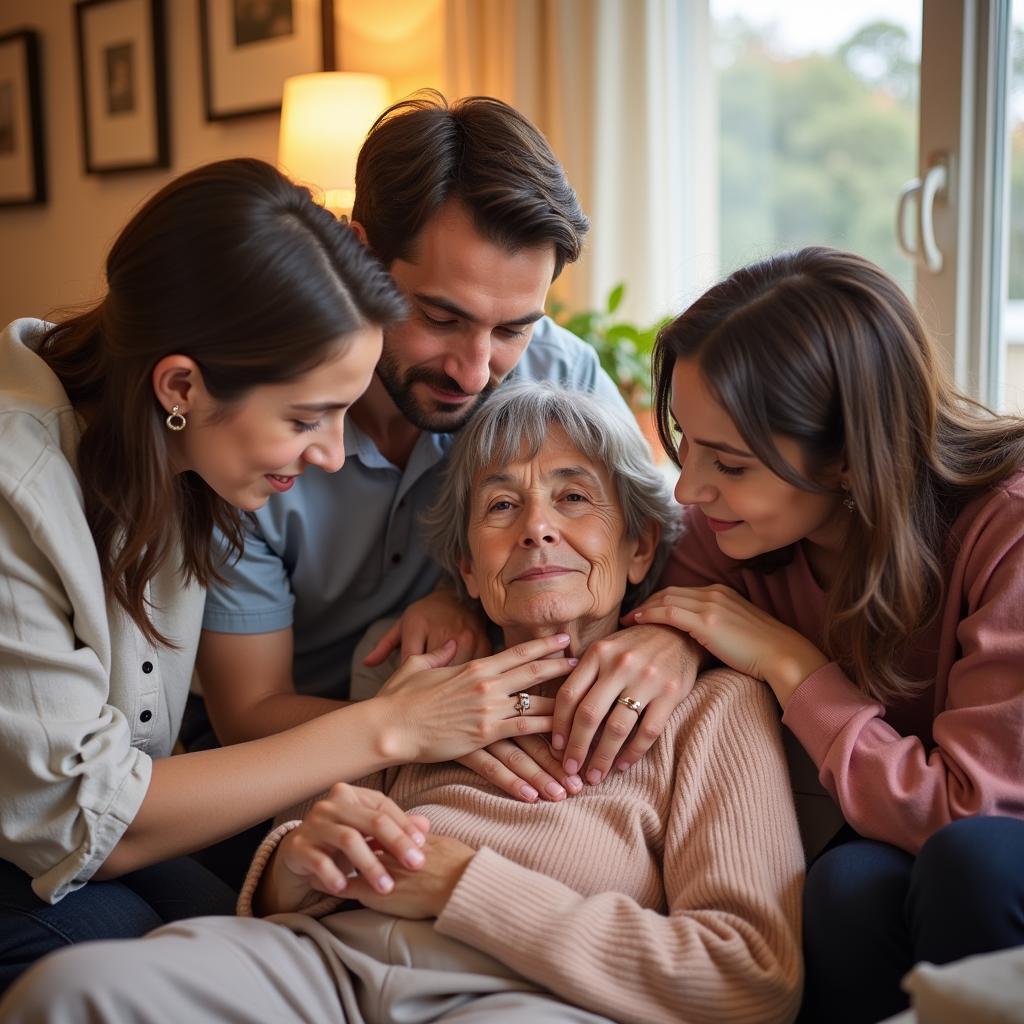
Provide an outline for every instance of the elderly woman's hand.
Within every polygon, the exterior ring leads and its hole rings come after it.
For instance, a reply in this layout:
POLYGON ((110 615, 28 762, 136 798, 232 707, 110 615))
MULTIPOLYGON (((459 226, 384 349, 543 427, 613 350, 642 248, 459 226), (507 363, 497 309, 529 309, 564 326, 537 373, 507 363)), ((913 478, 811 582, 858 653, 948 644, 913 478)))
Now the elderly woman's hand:
POLYGON ((378 854, 381 850, 390 854, 394 863, 400 863, 412 872, 423 866, 424 856, 420 849, 425 843, 430 821, 419 815, 408 815, 381 792, 339 782, 307 812, 301 824, 282 839, 263 877, 254 901, 261 915, 291 911, 301 906, 312 889, 332 896, 347 895, 355 876, 361 878, 367 888, 382 893, 392 892, 395 883, 378 854))
POLYGON ((423 849, 424 863, 416 869, 410 869, 406 864, 387 853, 381 855, 382 866, 394 880, 394 889, 385 895, 362 878, 352 879, 345 895, 358 901, 368 908, 406 919, 423 919, 437 917, 443 910, 463 873, 477 851, 458 840, 446 836, 428 835, 423 849))
POLYGON ((623 772, 643 757, 663 731, 669 716, 690 692, 706 653, 691 638, 660 626, 633 626, 593 643, 557 693, 551 746, 562 753, 564 770, 571 776, 581 771, 587 783, 599 784, 613 767, 623 772), (595 749, 590 748, 600 727, 601 733, 595 749))
POLYGON ((482 658, 492 653, 492 648, 487 632, 487 620, 478 608, 461 599, 450 585, 439 587, 432 593, 408 606, 400 618, 390 627, 364 659, 366 667, 375 667, 383 663, 395 648, 400 648, 400 664, 410 657, 441 648, 448 640, 454 640, 457 646, 449 664, 458 665, 475 658, 482 658))
POLYGON ((470 769, 510 796, 528 803, 535 803, 539 799, 557 802, 581 791, 583 786, 580 776, 568 773, 543 736, 531 735, 502 740, 458 759, 458 763, 470 769))

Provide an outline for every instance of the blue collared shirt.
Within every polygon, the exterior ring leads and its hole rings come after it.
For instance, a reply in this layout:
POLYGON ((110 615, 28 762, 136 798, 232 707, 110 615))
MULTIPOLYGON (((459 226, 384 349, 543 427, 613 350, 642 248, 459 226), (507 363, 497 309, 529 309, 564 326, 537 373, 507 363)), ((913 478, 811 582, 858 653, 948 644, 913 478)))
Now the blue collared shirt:
MULTIPOLYGON (((398 615, 407 605, 432 591, 440 571, 425 549, 418 518, 435 497, 440 468, 453 442, 453 435, 422 432, 403 471, 388 461, 349 417, 345 424, 345 466, 333 475, 311 466, 287 493, 274 495, 256 514, 257 525, 247 531, 243 559, 223 569, 227 582, 209 588, 203 624, 207 630, 229 633, 260 633, 294 627, 294 681, 298 692, 338 698, 346 697, 353 649, 368 626, 381 617, 398 615)), ((509 379, 555 381, 568 389, 588 391, 623 410, 626 406, 614 384, 600 368, 593 349, 544 317, 509 379)))

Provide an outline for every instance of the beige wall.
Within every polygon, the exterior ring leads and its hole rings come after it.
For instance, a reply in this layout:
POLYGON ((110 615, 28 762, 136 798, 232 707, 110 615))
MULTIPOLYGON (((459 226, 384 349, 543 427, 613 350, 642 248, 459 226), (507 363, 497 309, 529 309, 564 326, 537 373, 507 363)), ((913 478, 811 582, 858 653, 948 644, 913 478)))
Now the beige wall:
MULTIPOLYGON (((0 274, 0 326, 19 316, 44 316, 56 308, 89 300, 102 294, 102 263, 111 241, 139 202, 177 174, 209 160, 244 155, 275 161, 278 116, 264 115, 208 124, 203 113, 197 0, 165 0, 171 146, 171 169, 98 176, 83 172, 74 22, 73 0, 1 0, 0 34, 25 27, 39 31, 42 45, 43 102, 49 200, 45 206, 0 209, 0 241, 3 253, 0 274)), ((341 69, 388 73, 396 97, 422 86, 441 86, 443 62, 442 0, 340 0, 336 5, 338 51, 341 69)))

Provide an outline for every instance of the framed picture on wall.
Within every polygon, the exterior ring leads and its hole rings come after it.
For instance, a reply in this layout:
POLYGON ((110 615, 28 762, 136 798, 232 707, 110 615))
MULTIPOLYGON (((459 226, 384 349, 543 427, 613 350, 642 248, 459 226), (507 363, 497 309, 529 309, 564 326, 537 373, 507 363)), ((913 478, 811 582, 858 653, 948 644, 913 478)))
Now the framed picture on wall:
POLYGON ((41 95, 40 52, 38 33, 27 30, 0 35, 0 206, 40 204, 46 202, 46 186, 41 95))
POLYGON ((334 69, 333 0, 198 0, 200 25, 205 111, 208 122, 280 111, 284 79, 293 75, 334 69))
POLYGON ((166 55, 163 0, 78 0, 75 9, 84 164, 87 173, 100 174, 170 166, 166 55))

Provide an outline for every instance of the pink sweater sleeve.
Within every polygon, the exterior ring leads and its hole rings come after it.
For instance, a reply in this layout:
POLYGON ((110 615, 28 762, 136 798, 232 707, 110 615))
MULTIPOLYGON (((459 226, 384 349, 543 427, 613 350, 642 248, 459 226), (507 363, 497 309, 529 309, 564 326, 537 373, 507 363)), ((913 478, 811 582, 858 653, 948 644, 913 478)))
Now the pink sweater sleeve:
POLYGON ((472 859, 437 922, 438 930, 484 951, 568 1001, 620 1021, 641 1024, 688 1022, 770 1022, 792 1020, 799 1002, 801 972, 799 943, 803 856, 790 797, 776 714, 764 686, 732 672, 715 672, 688 699, 701 705, 675 739, 676 774, 666 831, 663 869, 667 905, 663 912, 645 908, 623 893, 607 892, 584 896, 547 876, 518 865, 485 847, 472 859))
POLYGON ((930 749, 916 737, 903 736, 885 722, 883 705, 864 695, 834 663, 826 666, 805 680, 790 700, 783 718, 819 767, 821 780, 839 804, 848 822, 859 832, 916 853, 931 834, 955 819, 982 814, 1024 817, 1024 515, 1012 495, 1004 495, 967 552, 962 601, 949 601, 944 629, 955 629, 959 655, 949 671, 944 706, 933 721, 933 745, 930 749))

